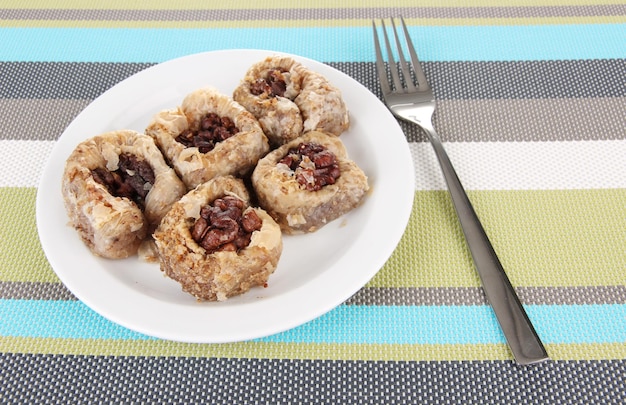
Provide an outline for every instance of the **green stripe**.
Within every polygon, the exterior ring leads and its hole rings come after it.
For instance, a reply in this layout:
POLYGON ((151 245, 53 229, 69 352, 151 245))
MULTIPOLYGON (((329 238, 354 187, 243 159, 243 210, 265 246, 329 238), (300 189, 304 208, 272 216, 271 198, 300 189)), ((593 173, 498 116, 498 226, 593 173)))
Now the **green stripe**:
MULTIPOLYGON (((0 345, 6 353, 31 353, 36 354, 102 356, 146 356, 150 357, 167 356, 237 358, 335 360, 402 361, 467 361, 490 360, 513 360, 506 344, 450 345, 397 345, 369 344, 318 344, 247 342, 224 344, 191 344, 159 340, 148 341, 74 339, 5 337, 0 337, 0 345)), ((605 344, 548 344, 546 348, 552 360, 608 360, 626 357, 626 343, 607 343, 605 344)))
POLYGON ((37 234, 35 215, 36 188, 0 187, 0 280, 7 281, 53 282, 58 281, 47 260, 41 247, 37 234))
MULTIPOLYGON (((502 263, 514 286, 580 286, 625 285, 626 279, 626 189, 596 189, 590 190, 473 191, 468 193, 502 263)), ((455 287, 480 285, 447 192, 441 191, 417 191, 408 227, 396 250, 383 268, 369 284, 370 287, 455 287)))
MULTIPOLYGON (((626 189, 595 189, 591 190, 541 190, 473 191, 469 193, 477 211, 514 286, 560 287, 622 285, 626 284, 626 231, 626 189)), ((416 191, 413 209, 407 229, 394 253, 368 286, 373 287, 475 287, 480 285, 448 195, 443 191, 416 191)), ((0 187, 0 281, 58 282, 44 255, 37 236, 35 220, 36 188, 0 187)))

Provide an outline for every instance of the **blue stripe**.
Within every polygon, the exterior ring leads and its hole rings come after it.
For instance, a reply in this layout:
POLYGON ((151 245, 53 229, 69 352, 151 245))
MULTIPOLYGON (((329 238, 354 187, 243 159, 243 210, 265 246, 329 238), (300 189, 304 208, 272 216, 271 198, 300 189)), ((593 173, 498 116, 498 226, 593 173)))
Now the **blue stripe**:
MULTIPOLYGON (((288 331, 258 340, 269 342, 321 343, 420 344, 484 344, 505 342, 491 309, 487 306, 353 306, 343 305, 317 319, 288 331)), ((148 339, 143 335, 126 329, 103 318, 78 301, 8 300, 0 300, 0 335, 5 336, 99 339, 148 339)), ((626 305, 608 305, 561 305, 527 306, 527 311, 544 343, 560 344, 577 343, 603 343, 626 342, 626 305)))
POLYGON ((47 338, 111 339, 146 339, 147 337, 107 320, 79 301, 11 300, 0 300, 0 336, 13 336, 47 338))
MULTIPOLYGON (((0 28, 0 61, 51 62, 159 62, 194 53, 213 50, 245 48, 268 49, 296 54, 326 62, 372 62, 374 54, 371 27, 358 27, 308 28, 187 29, 23 28, 0 28)), ((624 58, 626 54, 626 24, 599 24, 595 25, 489 26, 430 26, 410 27, 413 39, 419 46, 420 58, 426 61, 493 61, 624 58)))
MULTIPOLYGON (((341 306, 327 314, 304 325, 261 340, 277 342, 400 344, 478 344, 505 343, 505 339, 498 325, 492 310, 487 306, 387 306, 383 307, 367 306, 341 306)), ((626 305, 597 305, 563 306, 525 306, 528 315, 544 343, 595 343, 626 342, 626 305)))

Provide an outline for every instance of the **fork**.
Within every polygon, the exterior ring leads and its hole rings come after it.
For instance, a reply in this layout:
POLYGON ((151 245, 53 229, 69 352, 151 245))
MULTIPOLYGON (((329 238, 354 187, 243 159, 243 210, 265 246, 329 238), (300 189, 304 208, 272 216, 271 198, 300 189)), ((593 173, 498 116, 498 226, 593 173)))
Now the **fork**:
POLYGON ((442 170, 447 186, 487 299, 492 306, 515 360, 520 364, 531 364, 540 362, 548 359, 548 355, 525 311, 503 268, 442 144, 432 124, 432 117, 435 110, 435 97, 420 65, 415 49, 408 32, 404 19, 400 18, 407 49, 411 59, 410 63, 405 60, 400 40, 393 17, 391 21, 399 63, 395 62, 385 23, 381 19, 381 24, 387 55, 389 70, 393 84, 390 84, 386 67, 383 57, 375 20, 373 24, 376 58, 376 66, 383 97, 387 106, 396 117, 418 125, 426 134, 434 150, 442 170))

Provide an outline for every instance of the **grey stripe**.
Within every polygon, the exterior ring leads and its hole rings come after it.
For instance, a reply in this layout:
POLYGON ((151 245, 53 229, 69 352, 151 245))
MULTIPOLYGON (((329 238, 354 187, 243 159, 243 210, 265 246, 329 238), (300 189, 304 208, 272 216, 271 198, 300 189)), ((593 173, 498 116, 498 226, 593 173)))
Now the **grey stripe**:
MULTIPOLYGON (((478 287, 445 287, 391 288, 379 288, 367 287, 362 289, 347 301, 345 305, 430 305, 434 306, 451 305, 485 305, 487 302, 482 289, 478 287)), ((626 304, 626 286, 586 286, 584 287, 518 287, 516 290, 522 302, 528 305, 547 305, 626 304)), ((64 300, 76 300, 75 296, 61 283, 23 282, 0 282, 0 299, 64 300)))
POLYGON ((0 91, 0 98, 16 99, 37 98, 60 99, 64 98, 75 99, 93 99, 114 85, 126 78, 152 65, 147 63, 142 64, 136 63, 67 63, 45 62, 0 62, 0 75, 3 81, 0 91))
MULTIPOLYGON (((626 65, 626 60, 595 60, 591 61, 527 62, 451 62, 425 63, 425 69, 437 94, 438 104, 435 125, 444 141, 538 141, 623 139, 626 117, 623 112, 626 98, 626 88, 622 81, 626 65), (579 76, 591 71, 597 72, 581 87, 579 76), (536 81, 536 86, 527 85, 536 81)), ((4 135, 6 139, 56 140, 63 130, 88 102, 118 82, 151 65, 147 64, 103 63, 0 63, 0 77, 8 78, 0 89, 0 106, 4 114, 4 135)), ((380 92, 372 63, 330 63, 336 68, 355 78, 380 97, 380 92)), ((401 123, 409 141, 425 141, 424 137, 414 125, 401 123)))
MULTIPOLYGON (((424 69, 438 99, 508 99, 598 97, 625 97, 626 91, 623 80, 626 69, 626 59, 604 59, 597 60, 522 61, 508 62, 424 62, 424 69)), ((115 84, 135 73, 152 65, 148 63, 87 63, 65 62, 1 62, 0 75, 3 79, 3 84, 0 88, 0 98, 60 98, 93 99, 115 84)), ((328 64, 348 74, 374 92, 380 94, 373 62, 335 63, 328 64)))
MULTIPOLYGON (((521 99, 481 100, 439 100, 434 120, 434 125, 444 141, 472 142, 477 141, 550 141, 605 140, 625 139, 626 115, 623 111, 626 104, 626 97, 608 98, 521 99)), ((81 99, 0 99, 0 111, 4 112, 3 123, 3 135, 5 139, 32 140, 57 140, 69 123, 92 101, 81 99)), ((415 125, 401 123, 409 141, 416 142, 426 141, 415 125)))
POLYGON ((408 305, 426 305, 439 306, 450 305, 454 306, 467 305, 485 305, 487 302, 483 290, 479 288, 467 287, 431 288, 424 287, 412 288, 408 287, 400 288, 393 288, 367 287, 360 290, 348 300, 344 303, 347 305, 375 305, 388 306, 397 305, 401 306, 408 305))
POLYGON ((0 99, 0 109, 5 115, 3 119, 3 138, 8 139, 31 140, 56 140, 71 122, 92 100, 70 99, 0 99))
POLYGON ((624 75, 626 71, 626 59, 614 59, 612 60, 571 60, 496 62, 436 62, 424 63, 424 71, 437 97, 441 99, 502 99, 585 97, 616 97, 625 96, 624 75))
POLYGON ((175 357, 53 355, 4 353, 0 355, 0 378, 2 382, 4 403, 204 403, 216 404, 251 403, 362 404, 475 403, 518 404, 624 404, 626 400, 625 376, 626 360, 594 361, 551 361, 523 368, 510 361, 402 361, 366 361, 175 357))
POLYGON ((590 140, 622 140, 626 135, 626 96, 613 98, 577 98, 543 99, 469 100, 441 100, 437 105, 437 112, 434 118, 434 124, 443 141, 557 141, 590 140))
POLYGON ((38 300, 77 300, 77 298, 61 283, 35 282, 0 282, 0 299, 38 300))
MULTIPOLYGON (((466 287, 428 288, 424 287, 412 288, 381 288, 367 287, 360 290, 345 303, 349 305, 431 305, 435 306, 454 305, 484 305, 488 303, 481 287, 466 287)), ((581 286, 579 287, 519 287, 515 289, 524 305, 551 305, 626 304, 626 286, 581 286)))
MULTIPOLYGON (((597 97, 625 97, 626 91, 623 79, 626 75, 626 59, 600 59, 596 60, 524 61, 508 62, 424 62, 424 70, 438 99, 502 99, 597 97)), ((131 75, 152 65, 148 63, 88 63, 66 62, 1 62, 0 75, 4 80, 0 90, 0 98, 73 98, 86 99, 95 98, 110 87, 131 75)), ((377 94, 379 90, 374 62, 333 63, 328 64, 346 73, 377 94)))
POLYGON ((618 16, 626 14, 626 6, 621 4, 610 5, 562 6, 527 7, 410 7, 406 8, 394 7, 362 8, 301 8, 279 9, 260 9, 174 10, 130 10, 70 9, 0 9, 0 19, 17 20, 132 21, 236 21, 259 20, 306 20, 329 19, 359 19, 382 18, 401 14, 406 18, 521 18, 562 17, 618 16))

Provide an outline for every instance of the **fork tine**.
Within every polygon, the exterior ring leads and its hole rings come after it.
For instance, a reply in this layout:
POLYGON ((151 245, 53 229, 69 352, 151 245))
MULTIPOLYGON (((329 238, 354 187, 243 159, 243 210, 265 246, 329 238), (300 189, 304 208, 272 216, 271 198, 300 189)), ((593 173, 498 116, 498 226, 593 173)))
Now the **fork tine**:
POLYGON ((391 22, 395 39, 396 45, 397 50, 400 61, 401 68, 405 83, 410 91, 416 91, 417 89, 412 80, 411 77, 410 69, 407 63, 402 50, 402 46, 399 38, 394 20, 394 18, 391 18, 391 22))
POLYGON ((404 20, 402 16, 400 18, 402 25, 403 30, 411 59, 411 61, 420 90, 426 90, 430 89, 430 87, 422 69, 418 59, 416 51, 409 34, 404 20))
POLYGON ((395 61, 393 55, 392 50, 385 25, 384 20, 381 20, 381 24, 382 26, 384 39, 387 50, 389 68, 396 91, 402 90, 402 84, 398 72, 397 67, 392 65, 395 65, 395 61))
POLYGON ((383 59, 376 25, 374 20, 372 20, 374 39, 376 59, 376 66, 379 78, 381 89, 384 95, 390 93, 391 91, 383 59))

